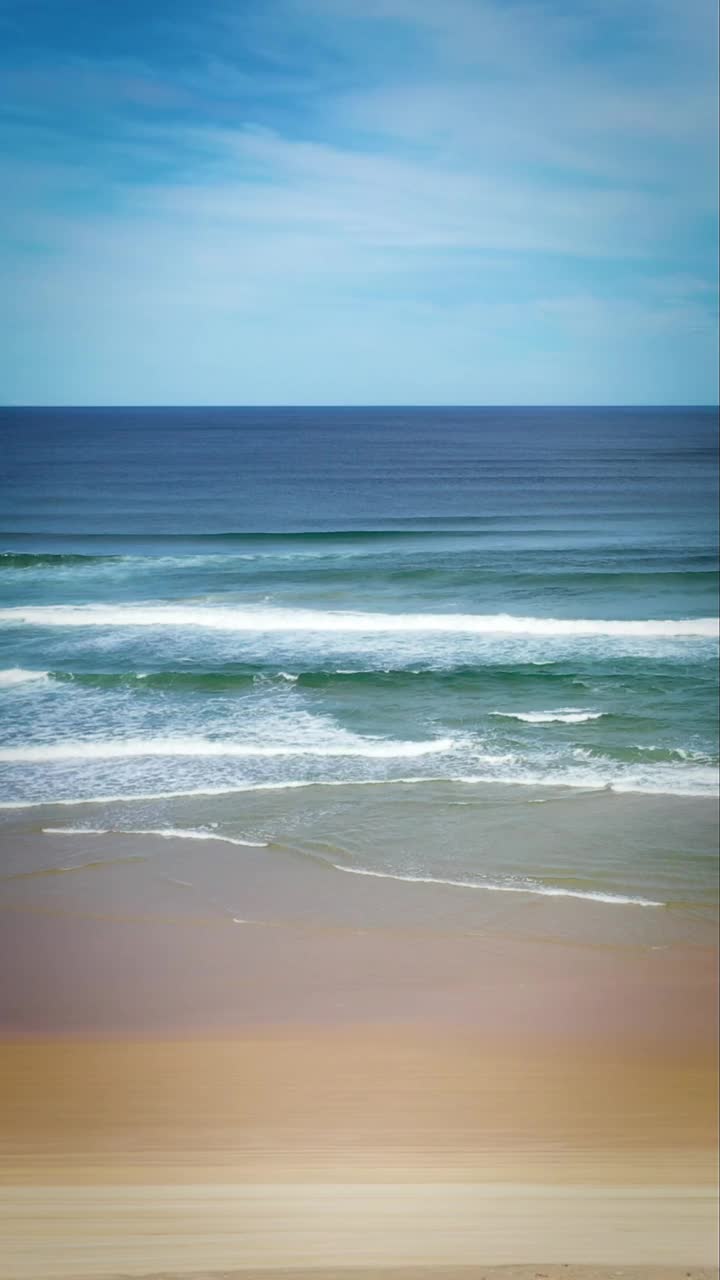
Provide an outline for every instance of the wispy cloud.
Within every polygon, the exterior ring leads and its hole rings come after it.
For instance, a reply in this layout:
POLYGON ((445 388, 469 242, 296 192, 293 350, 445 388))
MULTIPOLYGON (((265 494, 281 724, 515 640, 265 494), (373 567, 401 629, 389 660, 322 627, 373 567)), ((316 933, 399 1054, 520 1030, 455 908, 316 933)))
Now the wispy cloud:
POLYGON ((550 0, 282 0, 205 8, 189 1, 155 8, 152 25, 137 15, 104 44, 91 29, 53 35, 40 2, 7 43, 5 143, 9 197, 5 206, 5 356, 0 365, 0 388, 9 400, 210 402, 367 401, 695 401, 715 398, 715 185, 714 181, 716 68, 709 49, 714 18, 706 0, 563 3, 550 0))

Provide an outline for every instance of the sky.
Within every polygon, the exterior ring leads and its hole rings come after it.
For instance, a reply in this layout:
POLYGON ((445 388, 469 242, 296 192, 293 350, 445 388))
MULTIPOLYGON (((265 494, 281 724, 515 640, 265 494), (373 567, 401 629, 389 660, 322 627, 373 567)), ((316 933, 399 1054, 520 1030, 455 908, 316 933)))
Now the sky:
POLYGON ((717 402, 717 11, 716 0, 121 0, 0 0, 2 202, 0 210, 0 403, 11 404, 700 404, 717 402))

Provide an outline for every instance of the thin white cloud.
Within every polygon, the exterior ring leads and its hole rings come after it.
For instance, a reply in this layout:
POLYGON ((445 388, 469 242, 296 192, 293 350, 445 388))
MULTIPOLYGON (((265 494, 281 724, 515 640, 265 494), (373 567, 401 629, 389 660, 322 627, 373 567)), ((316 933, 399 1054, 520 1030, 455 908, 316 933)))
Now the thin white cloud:
MULTIPOLYGON (((179 105, 189 86, 207 108, 218 97, 248 101, 237 124, 199 112, 193 125, 151 112, 125 119, 78 155, 39 163, 25 155, 7 168, 9 196, 1 213, 14 247, 6 267, 6 395, 38 401, 31 383, 41 365, 49 399, 164 402, 411 401, 690 401, 708 395, 714 375, 714 291, 699 237, 716 203, 711 171, 714 81, 697 39, 705 0, 689 0, 688 18, 673 0, 562 4, 472 0, 283 0, 252 31, 257 49, 274 50, 280 15, 321 23, 324 41, 360 67, 357 32, 390 28, 412 33, 414 62, 352 76, 352 92, 333 79, 318 115, 261 125, 269 97, 293 88, 284 45, 265 102, 257 97, 258 79, 234 69, 239 24, 229 22, 217 79, 197 69, 151 107, 179 105), (633 9, 634 46, 617 58, 594 48, 633 9), (667 71, 670 43, 677 37, 678 57, 667 71)), ((152 66, 126 80, 127 67, 116 64, 116 78, 103 87, 101 68, 86 67, 81 94, 153 98, 152 66)), ((50 122, 31 135, 46 156, 62 155, 50 122)), ((311 97, 317 88, 310 69, 301 89, 311 97)))
POLYGON ((276 238, 284 234, 323 237, 318 247, 322 254, 330 238, 352 250, 393 249, 407 253, 444 249, 531 252, 590 257, 647 257, 687 210, 687 192, 651 193, 629 187, 582 186, 449 168, 438 155, 421 161, 369 150, 364 152, 283 137, 268 131, 250 130, 193 132, 188 141, 206 157, 200 180, 126 188, 124 206, 153 220, 171 217, 175 223, 213 222, 228 235, 249 233, 276 238))

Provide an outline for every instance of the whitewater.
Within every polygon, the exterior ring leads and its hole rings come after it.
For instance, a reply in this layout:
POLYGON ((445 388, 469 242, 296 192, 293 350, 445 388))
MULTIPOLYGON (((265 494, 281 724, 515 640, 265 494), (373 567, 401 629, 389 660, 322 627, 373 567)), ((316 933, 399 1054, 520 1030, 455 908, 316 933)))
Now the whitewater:
POLYGON ((210 607, 199 605, 174 606, 169 604, 109 606, 99 604, 79 606, 35 607, 0 609, 0 624, 45 627, 163 627, 180 628, 189 627, 238 632, 324 632, 366 635, 389 635, 411 633, 427 633, 473 635, 513 635, 551 637, 693 637, 716 640, 720 632, 720 621, 716 618, 595 620, 582 618, 518 617, 509 615, 364 613, 272 608, 210 607))

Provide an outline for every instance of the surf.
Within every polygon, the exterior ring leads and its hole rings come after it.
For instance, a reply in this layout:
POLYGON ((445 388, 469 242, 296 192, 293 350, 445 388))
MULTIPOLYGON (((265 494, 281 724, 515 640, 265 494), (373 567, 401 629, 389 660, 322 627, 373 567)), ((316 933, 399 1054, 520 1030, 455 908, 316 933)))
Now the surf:
POLYGON ((231 757, 265 759, 296 757, 308 757, 320 759, 349 758, 386 759, 413 758, 450 751, 456 744, 452 738, 442 738, 425 741, 360 740, 356 739, 323 745, 309 742, 266 745, 257 743, 199 738, 166 737, 153 739, 103 739, 20 745, 0 748, 0 762, 9 764, 50 763, 77 760, 98 760, 161 757, 185 757, 194 759, 231 757))
POLYGON ((434 634, 483 636, 506 635, 571 638, 617 637, 622 638, 694 638, 714 640, 720 635, 720 619, 709 617, 673 619, 595 619, 459 613, 383 613, 264 607, 165 603, 161 604, 139 604, 35 605, 0 608, 0 624, 42 627, 76 627, 194 628, 251 633, 303 632, 360 635, 434 634))

